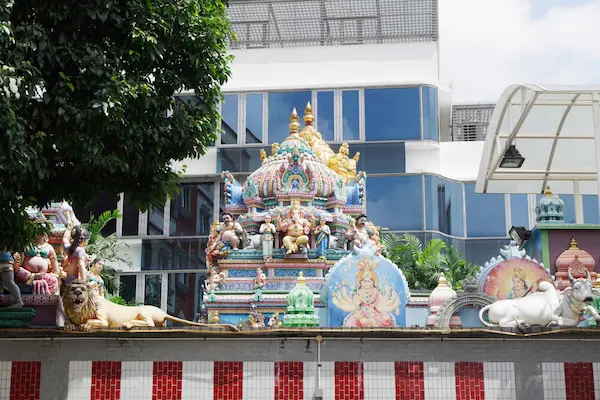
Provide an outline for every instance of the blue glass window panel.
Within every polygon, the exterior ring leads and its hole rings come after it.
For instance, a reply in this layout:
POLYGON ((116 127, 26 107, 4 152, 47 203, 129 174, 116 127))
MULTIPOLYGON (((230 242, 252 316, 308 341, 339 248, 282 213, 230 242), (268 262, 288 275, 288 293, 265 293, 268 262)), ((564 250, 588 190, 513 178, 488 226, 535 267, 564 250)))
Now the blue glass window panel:
POLYGON ((342 123, 343 137, 343 141, 360 140, 360 122, 359 99, 359 90, 346 90, 342 92, 342 109, 343 125, 342 123))
POLYGON ((392 230, 423 230, 423 210, 422 181, 421 176, 391 176, 389 177, 369 177, 366 188, 367 194, 367 210, 369 220, 378 226, 386 227, 392 230))
MULTIPOLYGON (((574 194, 566 194, 557 196, 564 202, 563 214, 564 212, 564 222, 574 224, 575 222, 575 209, 574 194)), ((536 205, 538 204, 541 198, 546 195, 538 194, 536 196, 536 205)))
POLYGON ((464 236, 463 215, 463 196, 461 183, 449 181, 439 177, 425 175, 425 183, 426 225, 426 229, 431 230, 436 230, 454 236, 464 236))
POLYGON ((367 141, 402 140, 421 140, 419 87, 414 88, 396 88, 374 89, 365 89, 365 133, 367 141))
POLYGON ((426 218, 426 230, 432 230, 439 231, 439 213, 437 191, 438 190, 437 177, 429 175, 425 175, 425 196, 426 218))
POLYGON ((205 279, 203 273, 168 273, 167 310, 168 313, 189 320, 193 320, 198 312, 200 311, 203 289, 202 285, 205 279))
POLYGON ((511 225, 514 226, 529 228, 529 221, 528 212, 529 208, 526 194, 510 194, 511 221, 511 225))
POLYGON ((421 87, 422 97, 423 131, 423 139, 428 140, 426 139, 437 141, 439 140, 438 102, 438 91, 436 88, 428 86, 421 87))
POLYGON ((467 237, 506 237, 508 233, 506 228, 505 211, 504 194, 479 194, 475 193, 475 184, 465 184, 467 223, 467 237))
POLYGON ((303 91, 301 92, 273 92, 268 94, 268 133, 269 143, 280 143, 286 139, 289 134, 289 119, 293 109, 295 108, 299 114, 300 122, 302 121, 303 111, 308 103, 311 99, 311 91, 303 91))
POLYGON ((151 236, 160 235, 164 235, 164 207, 155 208, 149 207, 147 215, 147 235, 151 236))
POLYGON ((138 236, 139 212, 138 208, 132 202, 129 195, 125 194, 123 204, 122 229, 122 236, 138 236))
POLYGON ((142 251, 141 270, 156 270, 160 271, 167 270, 187 270, 206 269, 205 251, 208 239, 204 238, 176 238, 172 239, 142 239, 142 251))
POLYGON ((170 236, 189 236, 208 235, 210 231, 210 226, 212 222, 214 203, 214 183, 202 183, 196 184, 190 183, 180 184, 180 193, 175 196, 171 201, 170 218, 169 224, 170 236))
POLYGON ((237 144, 238 132, 237 134, 238 124, 238 94, 231 94, 229 95, 224 95, 224 99, 221 105, 222 125, 221 144, 237 144))
POLYGON ((252 93, 246 95, 246 143, 263 143, 263 93, 252 93))
POLYGON ((368 144, 364 144, 360 146, 355 145, 351 146, 352 156, 354 151, 360 151, 361 153, 357 168, 370 174, 375 173, 404 173, 406 164, 405 157, 405 144, 401 142, 397 143, 390 143, 382 144, 376 143, 368 144))
POLYGON ((260 159, 260 150, 263 149, 270 155, 270 148, 266 147, 245 147, 241 148, 222 148, 218 149, 218 153, 216 173, 226 170, 233 173, 240 172, 252 172, 259 168, 262 163, 260 159))
POLYGON ((589 224, 600 224, 599 206, 598 199, 598 195, 582 195, 583 209, 584 219, 584 223, 589 224))
POLYGON ((457 182, 447 181, 445 184, 445 201, 444 208, 446 225, 448 230, 447 232, 443 231, 442 232, 455 236, 464 236, 464 211, 463 204, 464 200, 462 183, 457 182))
POLYGON ((334 91, 321 91, 317 93, 317 108, 316 123, 317 129, 322 135, 323 140, 331 142, 334 141, 334 91))

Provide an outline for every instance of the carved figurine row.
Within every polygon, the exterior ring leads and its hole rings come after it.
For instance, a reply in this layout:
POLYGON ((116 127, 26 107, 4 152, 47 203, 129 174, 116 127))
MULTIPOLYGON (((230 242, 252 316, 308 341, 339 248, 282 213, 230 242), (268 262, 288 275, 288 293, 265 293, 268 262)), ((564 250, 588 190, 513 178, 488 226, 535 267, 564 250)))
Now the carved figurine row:
MULTIPOLYGON (((37 236, 32 244, 23 251, 14 253, 4 252, 0 258, 0 272, 4 289, 13 296, 14 302, 9 308, 23 308, 22 294, 19 286, 30 287, 33 294, 40 294, 57 295, 62 284, 68 284, 76 280, 90 282, 92 288, 100 295, 104 296, 104 282, 100 274, 104 265, 104 260, 100 257, 96 257, 90 264, 90 258, 86 252, 86 248, 90 235, 72 215, 72 209, 65 203, 61 211, 67 223, 62 239, 63 262, 59 265, 57 251, 49 242, 48 234, 44 234, 37 236)), ((41 213, 30 213, 30 220, 34 223, 51 225, 41 213)))
MULTIPOLYGON (((290 210, 284 219, 279 215, 274 218, 270 214, 266 214, 257 234, 249 236, 239 222, 235 221, 233 215, 227 212, 222 214, 220 223, 216 221, 213 223, 206 252, 208 264, 213 267, 216 259, 224 257, 232 251, 243 247, 247 249, 262 249, 264 260, 272 260, 276 234, 280 232, 283 234, 282 243, 286 256, 294 254, 306 254, 310 246, 310 234, 314 235, 314 241, 317 257, 321 259, 326 259, 328 249, 338 248, 338 238, 333 236, 330 228, 327 224, 325 218, 316 218, 311 215, 305 215, 298 203, 292 203, 290 210)), ((360 249, 367 243, 374 245, 381 252, 381 244, 378 230, 368 220, 366 215, 361 215, 355 220, 351 218, 351 226, 345 233, 344 238, 349 244, 349 249, 355 248, 360 249)))

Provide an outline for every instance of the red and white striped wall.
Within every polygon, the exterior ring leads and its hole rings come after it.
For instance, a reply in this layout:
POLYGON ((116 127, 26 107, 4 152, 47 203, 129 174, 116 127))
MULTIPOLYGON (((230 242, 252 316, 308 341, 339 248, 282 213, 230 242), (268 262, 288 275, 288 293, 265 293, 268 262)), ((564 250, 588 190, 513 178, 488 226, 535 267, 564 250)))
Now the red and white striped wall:
MULTIPOLYGON (((69 369, 68 400, 189 400, 193 399, 224 400, 312 400, 316 385, 317 365, 313 362, 197 362, 158 361, 152 362, 122 361, 72 361, 69 369)), ((514 363, 487 362, 325 362, 321 365, 320 384, 325 400, 510 400, 516 399, 514 363)), ((585 400, 600 399, 600 363, 542 363, 545 400, 585 400)), ((0 400, 40 400, 41 362, 37 361, 0 362, 0 400)))
MULTIPOLYGON (((119 399, 142 400, 184 400, 201 399, 224 400, 312 400, 316 388, 317 366, 315 362, 132 362, 85 361, 70 363, 68 400, 108 400, 119 399)), ((375 362, 323 362, 321 368, 320 386, 323 390, 323 398, 329 400, 423 400, 427 399, 452 400, 516 399, 513 363, 499 363, 375 362)))
POLYGON ((591 400, 600 399, 600 363, 542 363, 544 394, 545 400, 591 400))
POLYGON ((41 361, 0 361, 0 399, 13 400, 40 400, 41 367, 41 361))

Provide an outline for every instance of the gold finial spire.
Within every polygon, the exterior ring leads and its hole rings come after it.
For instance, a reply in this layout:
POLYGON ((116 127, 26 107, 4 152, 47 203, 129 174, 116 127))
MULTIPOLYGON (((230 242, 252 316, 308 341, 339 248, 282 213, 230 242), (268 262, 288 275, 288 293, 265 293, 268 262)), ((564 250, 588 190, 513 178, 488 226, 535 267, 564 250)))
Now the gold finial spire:
POLYGON ((447 279, 443 273, 441 274, 440 275, 438 281, 438 287, 443 286, 441 287, 445 287, 448 286, 448 282, 447 279))
POLYGON ((291 121, 289 125, 290 131, 292 133, 297 133, 300 127, 298 120, 299 119, 298 114, 296 110, 296 108, 294 108, 290 117, 290 121, 291 121))
POLYGON ((303 118, 304 121, 307 126, 312 126, 312 124, 315 119, 314 115, 312 113, 312 107, 310 103, 311 102, 308 102, 305 108, 305 114, 303 118))
POLYGON ((306 282, 302 271, 300 271, 297 279, 297 283, 300 284, 305 284, 305 282, 306 282))
POLYGON ((547 197, 548 196, 552 195, 552 193, 550 189, 550 186, 546 186, 546 188, 544 193, 547 197))
POLYGON ((579 249, 578 246, 578 244, 575 238, 573 236, 570 241, 570 245, 569 249, 579 249))

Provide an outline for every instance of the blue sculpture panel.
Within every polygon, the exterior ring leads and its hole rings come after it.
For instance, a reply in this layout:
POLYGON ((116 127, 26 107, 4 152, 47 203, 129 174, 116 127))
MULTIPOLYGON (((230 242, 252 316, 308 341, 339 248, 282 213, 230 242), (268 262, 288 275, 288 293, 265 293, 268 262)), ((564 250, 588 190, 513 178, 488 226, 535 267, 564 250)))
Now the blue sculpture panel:
POLYGON ((323 301, 327 304, 329 312, 329 326, 336 327, 340 326, 349 327, 406 327, 406 305, 409 294, 406 281, 400 270, 390 261, 382 256, 366 255, 356 255, 343 258, 333 267, 328 275, 323 301))

